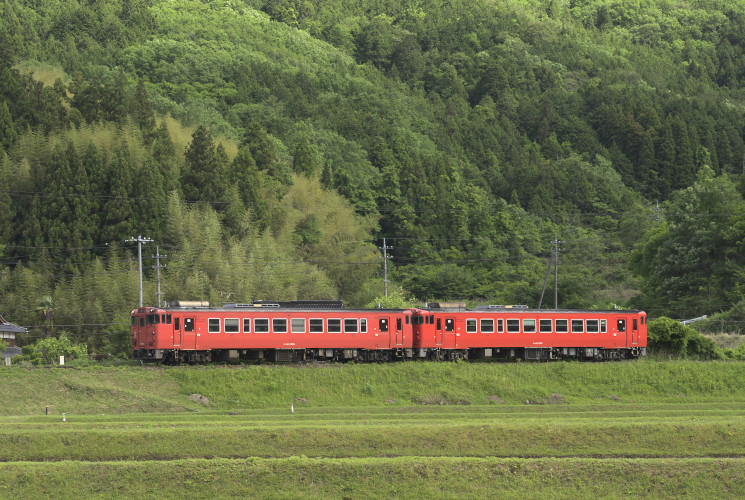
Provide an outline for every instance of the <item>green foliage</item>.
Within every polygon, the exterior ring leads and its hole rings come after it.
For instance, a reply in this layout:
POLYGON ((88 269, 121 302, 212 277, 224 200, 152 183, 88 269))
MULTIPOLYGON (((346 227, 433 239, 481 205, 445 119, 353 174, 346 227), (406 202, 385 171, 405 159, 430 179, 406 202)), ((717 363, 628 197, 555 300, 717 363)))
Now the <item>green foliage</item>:
POLYGON ((694 329, 670 318, 661 317, 649 322, 648 328, 649 336, 649 346, 652 353, 656 355, 698 359, 720 359, 725 357, 712 340, 704 336, 694 329))
POLYGON ((78 277, 94 270, 117 273, 129 285, 133 270, 101 261, 102 247, 141 233, 167 245, 174 266, 165 273, 170 293, 217 298, 222 294, 307 294, 370 301, 369 285, 380 278, 380 262, 372 241, 393 241, 392 276, 420 299, 464 297, 506 303, 538 303, 552 238, 563 239, 559 284, 560 306, 583 307, 598 303, 625 303, 642 287, 634 305, 648 307, 655 313, 687 317, 727 309, 742 292, 742 165, 745 119, 741 112, 744 47, 736 43, 745 23, 744 6, 694 3, 682 10, 660 2, 526 2, 498 6, 478 0, 393 2, 295 0, 206 3, 195 0, 68 2, 50 0, 41 6, 28 1, 6 2, 0 22, 0 136, 8 158, 1 167, 0 241, 9 265, 0 276, 0 292, 8 293, 10 309, 23 315, 23 299, 49 295, 80 307, 68 315, 84 324, 84 315, 106 316, 104 324, 132 298, 119 292, 88 307, 79 296, 108 279, 78 277), (27 73, 49 62, 62 68, 57 82, 27 73), (663 202, 662 224, 656 224, 642 197, 663 202), (629 251, 641 237, 632 262, 636 278, 625 271, 629 251), (208 205, 199 209, 177 204, 174 195, 208 205), (243 268, 257 273, 259 285, 246 278, 243 268))
POLYGON ((38 340, 35 344, 23 347, 23 356, 14 358, 14 362, 30 361, 32 363, 38 365, 45 365, 58 364, 61 356, 65 356, 65 363, 78 359, 86 359, 88 355, 88 347, 86 343, 78 344, 74 343, 67 334, 63 333, 58 337, 49 337, 38 340))
POLYGON ((667 207, 667 218, 658 227, 648 232, 641 245, 632 253, 632 269, 644 278, 644 302, 661 313, 685 317, 694 317, 705 313, 726 309, 739 299, 744 262, 738 250, 743 228, 742 218, 745 202, 728 175, 715 176, 709 167, 703 166, 699 174, 699 178, 693 186, 674 193, 667 207))
POLYGON ((415 307, 415 306, 405 295, 401 289, 392 289, 388 295, 380 296, 375 297, 372 301, 365 305, 364 307, 373 309, 377 308, 388 309, 405 309, 415 307))

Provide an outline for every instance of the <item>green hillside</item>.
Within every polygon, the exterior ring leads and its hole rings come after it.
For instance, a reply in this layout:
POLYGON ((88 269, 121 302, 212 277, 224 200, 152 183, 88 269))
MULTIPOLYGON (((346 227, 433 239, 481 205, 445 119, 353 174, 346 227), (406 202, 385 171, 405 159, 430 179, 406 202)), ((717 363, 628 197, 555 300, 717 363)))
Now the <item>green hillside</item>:
POLYGON ((559 249, 558 296, 561 307, 639 307, 657 315, 685 318, 727 312, 711 329, 738 332, 743 318, 741 298, 745 233, 742 170, 745 155, 743 103, 745 3, 642 1, 330 1, 303 0, 206 2, 161 0, 70 2, 4 1, 0 21, 0 274, 0 312, 13 322, 32 327, 30 338, 65 331, 86 339, 96 352, 117 350, 115 334, 125 332, 129 310, 137 304, 138 278, 132 237, 147 236, 145 302, 156 303, 155 246, 166 256, 161 290, 166 299, 200 299, 217 303, 252 299, 341 298, 351 305, 373 304, 382 294, 381 245, 392 246, 389 267, 396 292, 413 301, 442 300, 537 305, 545 287, 543 306, 553 305, 552 250, 559 249))

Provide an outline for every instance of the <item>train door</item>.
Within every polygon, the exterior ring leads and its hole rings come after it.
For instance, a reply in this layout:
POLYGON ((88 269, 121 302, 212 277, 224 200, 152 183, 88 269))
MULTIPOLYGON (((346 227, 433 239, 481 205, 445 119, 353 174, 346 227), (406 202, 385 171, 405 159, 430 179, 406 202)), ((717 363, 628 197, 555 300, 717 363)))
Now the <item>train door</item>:
POLYGON ((443 343, 443 318, 437 316, 436 320, 435 339, 435 344, 440 347, 443 343))
POLYGON ((637 318, 633 318, 632 322, 631 331, 631 340, 632 344, 638 344, 639 342, 639 319, 637 318))
POLYGON ((189 350, 196 350, 196 335, 195 326, 196 322, 194 317, 183 317, 183 323, 181 333, 182 349, 189 350))
POLYGON ((628 346, 628 337, 627 320, 624 318, 619 318, 617 321, 617 327, 618 333, 624 337, 625 337, 625 346, 628 346))
POLYGON ((382 347, 388 348, 390 345, 390 328, 391 330, 390 319, 387 317, 378 317, 378 330, 382 338, 378 345, 382 347))
POLYGON ((173 347, 180 347, 182 343, 181 319, 180 317, 179 317, 174 318, 173 335, 173 347))
POLYGON ((403 345, 403 320, 401 317, 397 317, 399 318, 396 318, 396 322, 395 345, 399 346, 403 345))
POLYGON ((457 347, 457 340, 455 334, 455 327, 456 321, 454 317, 446 317, 444 320, 444 331, 445 333, 443 341, 445 348, 452 348, 457 347))

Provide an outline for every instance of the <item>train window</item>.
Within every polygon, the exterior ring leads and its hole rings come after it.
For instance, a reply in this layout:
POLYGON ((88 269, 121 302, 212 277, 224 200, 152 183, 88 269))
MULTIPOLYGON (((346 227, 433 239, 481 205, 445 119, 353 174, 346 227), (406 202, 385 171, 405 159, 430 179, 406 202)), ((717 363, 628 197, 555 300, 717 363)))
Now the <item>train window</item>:
POLYGON ((534 319, 527 319, 523 320, 523 331, 527 333, 535 333, 536 331, 536 320, 534 319))
POLYGON ((341 333, 342 331, 341 323, 341 319, 329 319, 327 320, 327 324, 328 332, 331 333, 341 333))
POLYGON ((497 323, 498 327, 498 331, 499 333, 503 333, 504 331, 504 320, 502 319, 498 319, 497 323))
POLYGON ((425 317, 421 315, 413 315, 412 318, 412 324, 415 325, 420 325, 425 323, 425 317))
POLYGON ((367 319, 360 319, 360 332, 363 333, 367 333, 367 319))
POLYGON ((158 314, 149 314, 151 315, 147 315, 147 324, 159 324, 159 320, 160 318, 158 314))
POLYGON ((410 324, 410 316, 407 315, 406 318, 406 323, 407 325, 410 324))
POLYGON ((625 332, 626 330, 626 320, 624 319, 618 319, 617 326, 618 324, 618 331, 621 332, 625 332))
POLYGON ((552 324, 552 320, 550 319, 542 319, 540 320, 539 321, 539 328, 541 333, 550 333, 553 331, 552 324))
POLYGON ((434 324, 434 315, 430 315, 429 318, 429 324, 434 324))
POLYGON ((494 331, 494 320, 492 319, 481 319, 481 329, 482 333, 493 333, 494 331))
POLYGON ((306 333, 306 320, 303 318, 292 318, 291 321, 291 329, 292 333, 306 333))
POLYGON ((518 319, 507 319, 507 329, 508 333, 519 333, 520 331, 520 320, 518 319))
POLYGON ((309 322, 309 331, 312 333, 323 333, 324 329, 324 320, 322 319, 310 319, 309 322))
POLYGON ((436 325, 437 330, 442 330, 442 320, 441 318, 437 318, 437 327, 436 325))
POLYGON ((166 317, 166 323, 168 324, 172 324, 172 316, 171 314, 167 314, 166 317))
POLYGON ((137 326, 137 317, 133 316, 131 318, 131 326, 137 326))
POLYGON ((380 318, 379 323, 379 330, 382 332, 388 332, 388 319, 386 318, 380 318))
POLYGON ((466 322, 466 329, 467 333, 476 333, 478 329, 477 328, 478 321, 475 319, 467 319, 466 322))
POLYGON ((555 329, 556 333, 568 333, 569 329, 568 324, 568 320, 564 319, 558 319, 556 320, 555 321, 555 329))
POLYGON ((180 330, 180 319, 181 318, 177 317, 175 319, 174 329, 176 330, 180 330))
POLYGON ((208 321, 208 332, 211 333, 219 333, 220 331, 220 319, 218 318, 209 318, 208 321))
POLYGON ((638 321, 635 317, 633 320, 633 330, 637 330, 638 328, 638 321))
MULTIPOLYGON (((397 318, 396 324, 397 326, 397 330, 402 330, 403 323, 401 318, 397 318)), ((408 315, 406 318, 407 320, 407 325, 409 320, 409 319, 408 315)))
POLYGON ((244 318, 243 321, 243 333, 250 333, 251 331, 251 319, 249 318, 244 318))
POLYGON ((571 328, 572 333, 583 333, 584 331, 584 320, 578 319, 575 319, 571 320, 571 328))
POLYGON ((357 319, 344 319, 344 332, 347 333, 357 333, 358 331, 358 323, 357 319))
POLYGON ((646 320, 646 319, 643 315, 641 318, 641 324, 644 325, 646 320))
POLYGON ((586 323, 586 331, 589 333, 598 333, 599 331, 599 320, 587 320, 586 323))
POLYGON ((454 332, 455 328, 454 327, 454 319, 450 318, 446 318, 445 323, 445 331, 448 332, 454 332))
POLYGON ((602 333, 606 333, 607 331, 607 320, 601 320, 600 323, 600 328, 602 333))
POLYGON ((195 328, 195 323, 194 318, 185 318, 184 321, 184 331, 189 332, 194 332, 195 328))
POLYGON ((274 333, 288 333, 288 323, 287 319, 281 318, 276 318, 272 320, 272 328, 274 333))
POLYGON ((228 318, 224 320, 224 327, 226 333, 240 333, 240 319, 236 318, 228 318))
POLYGON ((269 319, 264 318, 254 319, 254 333, 269 333, 269 319))
POLYGON ((140 317, 139 319, 140 327, 144 327, 145 325, 145 317, 140 317))

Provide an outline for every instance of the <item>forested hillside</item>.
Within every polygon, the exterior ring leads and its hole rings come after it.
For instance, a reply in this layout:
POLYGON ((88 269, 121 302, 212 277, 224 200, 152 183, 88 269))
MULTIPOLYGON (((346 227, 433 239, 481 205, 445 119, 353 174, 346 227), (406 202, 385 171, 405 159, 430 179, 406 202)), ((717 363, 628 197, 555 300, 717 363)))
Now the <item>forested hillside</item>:
POLYGON ((155 247, 163 256, 161 298, 209 300, 216 303, 261 299, 340 298, 352 306, 373 303, 383 294, 381 246, 385 237, 392 290, 413 301, 442 300, 539 305, 553 307, 553 249, 559 254, 558 291, 559 307, 637 307, 681 318, 724 312, 729 331, 739 328, 745 260, 744 145, 745 2, 645 0, 398 0, 233 0, 221 2, 186 0, 3 1, 0 28, 0 312, 14 323, 32 326, 32 337, 65 331, 87 336, 96 349, 107 349, 102 333, 127 330, 127 312, 138 303, 137 247, 128 241, 140 235, 154 240, 145 245, 145 303, 157 303, 155 247))

